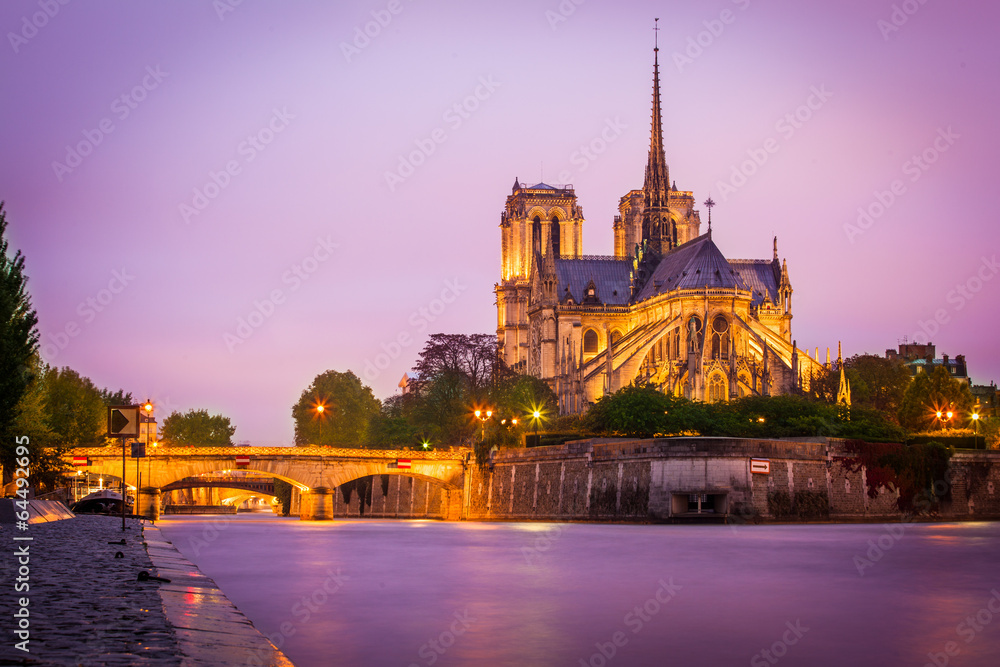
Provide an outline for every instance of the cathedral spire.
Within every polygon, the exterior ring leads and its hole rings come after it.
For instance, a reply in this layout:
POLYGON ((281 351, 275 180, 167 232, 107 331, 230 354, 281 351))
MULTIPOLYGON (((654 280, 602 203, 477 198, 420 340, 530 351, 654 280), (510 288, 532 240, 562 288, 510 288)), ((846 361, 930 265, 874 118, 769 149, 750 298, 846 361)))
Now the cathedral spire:
MULTIPOLYGON (((663 143, 660 90, 658 63, 658 39, 654 37, 654 72, 651 139, 644 184, 645 206, 667 208, 670 187, 669 172, 666 164, 663 143)), ((659 32, 657 17, 654 29, 654 36, 659 32)))

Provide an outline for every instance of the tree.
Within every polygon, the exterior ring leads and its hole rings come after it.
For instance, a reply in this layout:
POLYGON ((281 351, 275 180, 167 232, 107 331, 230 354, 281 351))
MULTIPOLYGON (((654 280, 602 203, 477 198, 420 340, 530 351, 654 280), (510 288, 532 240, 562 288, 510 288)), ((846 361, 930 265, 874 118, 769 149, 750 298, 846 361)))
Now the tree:
MULTIPOLYGON (((891 359, 869 354, 853 355, 844 361, 845 375, 850 384, 852 399, 852 407, 882 411, 891 419, 895 421, 904 394, 911 382, 911 377, 908 369, 901 360, 891 359)), ((838 392, 840 380, 840 368, 835 365, 830 369, 825 369, 810 381, 809 396, 828 403, 835 403, 838 392)))
POLYGON ((102 398, 102 393, 89 378, 82 376, 68 366, 60 369, 48 368, 44 373, 45 395, 45 422, 58 443, 63 446, 93 446, 105 444, 106 423, 107 417, 106 406, 102 398))
POLYGON ((62 458, 66 448, 65 444, 56 439, 55 435, 47 425, 46 402, 45 366, 37 355, 32 358, 31 365, 33 379, 18 405, 18 416, 14 424, 14 431, 20 436, 27 436, 32 450, 31 463, 31 480, 37 487, 44 487, 47 491, 58 487, 64 473, 68 471, 69 467, 62 458))
POLYGON ((359 447, 371 444, 371 422, 379 413, 381 405, 368 387, 351 371, 343 372, 329 370, 316 377, 292 408, 292 415, 295 422, 295 445, 314 444, 359 447))
POLYGON ((37 314, 31 305, 30 297, 26 289, 27 277, 24 272, 25 258, 19 250, 10 259, 6 237, 7 221, 0 201, 0 464, 3 468, 3 482, 8 482, 12 479, 16 454, 16 439, 20 434, 13 430, 19 414, 19 405, 34 379, 32 359, 38 348, 37 314))
POLYGON ((966 416, 974 403, 968 384, 953 378, 944 366, 935 366, 931 372, 918 373, 905 392, 900 406, 899 417, 901 425, 914 431, 952 427, 959 423, 959 416, 966 416), (936 417, 939 411, 944 414, 950 411, 954 414, 951 420, 936 417))
POLYGON ((436 443, 467 444, 480 440, 474 436, 483 427, 472 415, 475 408, 506 409, 512 413, 513 408, 502 403, 503 388, 516 380, 517 375, 507 367, 500 355, 496 336, 489 334, 449 334, 437 333, 430 336, 414 367, 416 379, 413 383, 412 407, 408 415, 412 426, 425 437, 436 443))
POLYGON ((207 410, 192 410, 182 414, 175 411, 163 421, 162 438, 168 445, 211 446, 232 446, 232 437, 237 427, 232 426, 229 418, 221 415, 210 415, 207 410))
POLYGON ((395 395, 382 402, 380 412, 374 416, 370 425, 369 441, 372 446, 379 448, 410 447, 430 442, 428 437, 418 431, 409 418, 412 406, 411 395, 395 395))
POLYGON ((613 394, 604 396, 587 412, 586 424, 595 431, 631 437, 649 437, 667 431, 668 417, 670 412, 680 400, 663 393, 650 384, 634 384, 622 388, 613 394))

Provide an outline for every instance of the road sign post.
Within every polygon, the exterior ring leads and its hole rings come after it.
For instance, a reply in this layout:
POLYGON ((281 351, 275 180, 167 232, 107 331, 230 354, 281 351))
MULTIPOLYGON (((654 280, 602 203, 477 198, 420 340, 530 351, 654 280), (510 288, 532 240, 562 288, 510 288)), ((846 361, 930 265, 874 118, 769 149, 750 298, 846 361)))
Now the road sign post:
POLYGON ((125 478, 126 468, 126 452, 125 445, 126 439, 139 437, 139 412, 140 408, 137 404, 127 406, 109 406, 107 423, 108 427, 107 436, 119 438, 121 443, 122 453, 121 498, 122 507, 121 511, 122 523, 122 531, 126 531, 125 518, 126 492, 125 478))

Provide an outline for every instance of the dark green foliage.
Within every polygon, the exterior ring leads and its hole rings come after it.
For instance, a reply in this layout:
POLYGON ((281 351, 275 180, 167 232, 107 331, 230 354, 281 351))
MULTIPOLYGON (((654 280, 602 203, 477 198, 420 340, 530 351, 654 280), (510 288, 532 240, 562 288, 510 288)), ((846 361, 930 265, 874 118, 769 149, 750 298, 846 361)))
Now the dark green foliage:
POLYGON ((281 516, 289 516, 291 507, 292 485, 284 480, 278 478, 274 478, 274 485, 275 495, 281 506, 281 516))
POLYGON ((756 396, 709 404, 665 395, 652 386, 640 384, 626 387, 609 396, 602 397, 587 414, 584 423, 586 429, 607 435, 634 437, 648 437, 686 434, 707 436, 753 438, 801 437, 805 436, 860 437, 871 440, 902 440, 905 435, 900 428, 878 412, 862 409, 852 410, 850 421, 841 420, 836 406, 792 395, 769 397, 756 396))
POLYGON ((693 424, 701 421, 688 402, 663 393, 651 385, 643 384, 635 384, 623 388, 614 394, 602 397, 588 412, 584 423, 587 428, 596 432, 633 437, 647 437, 668 432, 672 427, 693 424), (676 409, 682 414, 670 414, 676 409))
POLYGON ((317 444, 344 447, 364 447, 372 441, 372 423, 379 414, 381 405, 369 388, 351 371, 343 372, 328 370, 315 378, 310 386, 303 391, 298 401, 292 408, 292 415, 295 422, 295 445, 317 444), (323 412, 316 410, 319 405, 323 406, 323 412))
POLYGON ((183 446, 232 446, 232 437, 237 427, 232 426, 229 418, 221 415, 210 415, 207 410, 191 410, 183 414, 174 412, 163 421, 162 438, 168 445, 183 446))
POLYGON ((441 334, 431 335, 414 368, 414 378, 406 395, 387 400, 383 408, 378 432, 382 441, 416 447, 428 442, 428 447, 464 445, 474 447, 479 464, 484 465, 491 449, 520 446, 522 434, 535 432, 531 414, 537 409, 541 414, 539 429, 544 432, 557 412, 557 399, 547 383, 534 377, 516 374, 505 365, 500 355, 495 334, 441 334), (476 409, 492 411, 491 417, 482 422, 473 415, 476 409))
POLYGON ((2 202, 0 202, 0 464, 3 468, 4 482, 12 480, 16 449, 15 438, 22 435, 13 428, 20 412, 19 405, 35 378, 32 360, 38 346, 37 315, 31 305, 30 297, 26 289, 27 277, 24 272, 25 259, 19 250, 10 258, 6 236, 7 222, 2 202))
POLYGON ((65 367, 61 369, 47 369, 44 375, 46 425, 52 431, 54 439, 62 446, 93 446, 106 444, 104 435, 107 430, 107 410, 100 391, 89 378, 82 376, 71 368, 65 367))
MULTIPOLYGON (((860 409, 880 411, 891 418, 895 417, 911 379, 910 372, 900 359, 890 359, 870 354, 854 355, 844 361, 845 375, 850 384, 853 409, 860 409)), ((840 383, 840 369, 834 365, 832 369, 824 370, 820 376, 811 378, 809 396, 827 403, 835 403, 840 383)))
POLYGON ((930 373, 918 373, 905 392, 899 412, 900 423, 905 427, 914 431, 967 425, 971 407, 974 402, 968 384, 955 379, 943 366, 936 366, 930 373), (939 411, 951 410, 956 414, 951 422, 938 419, 935 413, 939 411))

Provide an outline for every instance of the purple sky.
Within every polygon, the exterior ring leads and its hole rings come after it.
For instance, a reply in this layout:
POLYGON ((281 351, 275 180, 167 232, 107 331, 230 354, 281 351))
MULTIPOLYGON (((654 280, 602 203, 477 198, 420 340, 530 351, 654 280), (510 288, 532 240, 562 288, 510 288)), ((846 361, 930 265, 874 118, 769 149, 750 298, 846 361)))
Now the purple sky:
POLYGON ((1000 378, 995 329, 1000 300, 997 172, 1000 45, 996 37, 1000 6, 986 2, 896 2, 864 0, 806 4, 798 0, 689 2, 471 2, 243 3, 220 16, 211 3, 71 2, 45 17, 45 1, 10 0, 0 7, 3 98, 0 197, 6 200, 12 246, 24 250, 47 361, 158 402, 160 419, 175 409, 205 408, 232 417, 238 442, 290 444, 293 430, 290 408, 315 375, 328 369, 355 371, 385 399, 433 332, 491 332, 497 326, 492 288, 499 277, 499 214, 513 181, 573 183, 586 216, 583 247, 588 255, 613 252, 611 225, 620 195, 641 186, 649 138, 653 18, 659 16, 666 158, 678 187, 715 200, 714 239, 731 258, 769 258, 775 234, 795 289, 793 333, 800 347, 881 353, 904 337, 932 340, 943 354, 966 354, 976 384, 1000 378), (419 144, 434 151, 401 180, 386 179, 419 144), (859 206, 879 215, 858 224, 859 206), (366 25, 375 36, 352 43, 366 25))

